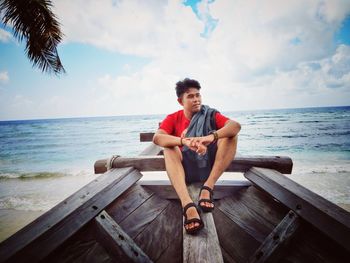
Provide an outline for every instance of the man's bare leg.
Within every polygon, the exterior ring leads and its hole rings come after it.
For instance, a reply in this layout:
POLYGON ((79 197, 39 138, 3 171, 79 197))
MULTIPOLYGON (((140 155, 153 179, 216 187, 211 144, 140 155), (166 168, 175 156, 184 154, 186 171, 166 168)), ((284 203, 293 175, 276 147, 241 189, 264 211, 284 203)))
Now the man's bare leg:
MULTIPOLYGON (((184 169, 182 163, 182 154, 178 146, 174 147, 164 147, 164 156, 167 174, 180 200, 183 208, 187 203, 193 202, 188 192, 187 187, 185 181, 185 174, 184 169)), ((199 218, 197 211, 194 207, 190 207, 187 211, 187 215, 188 219, 195 218, 199 218)), ((191 223, 185 228, 190 229, 199 226, 199 223, 191 223)))
MULTIPOLYGON (((219 139, 217 143, 217 150, 213 167, 210 174, 208 178, 204 184, 212 189, 213 189, 216 182, 233 160, 236 153, 238 136, 236 135, 235 137, 225 138, 219 139)), ((200 199, 209 199, 210 195, 209 191, 203 190, 201 193, 200 199)), ((200 203, 209 207, 213 207, 213 204, 206 202, 200 203)))

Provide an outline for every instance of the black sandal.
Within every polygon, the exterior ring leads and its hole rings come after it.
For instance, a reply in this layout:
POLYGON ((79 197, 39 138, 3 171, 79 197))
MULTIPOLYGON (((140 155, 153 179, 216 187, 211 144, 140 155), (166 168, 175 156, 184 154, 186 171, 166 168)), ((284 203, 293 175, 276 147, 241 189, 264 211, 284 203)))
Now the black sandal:
POLYGON ((201 205, 201 203, 206 202, 213 204, 214 204, 213 199, 213 195, 214 195, 213 191, 210 187, 203 185, 200 191, 200 196, 203 189, 204 189, 209 191, 210 195, 210 199, 201 199, 198 201, 198 205, 203 211, 204 212, 210 212, 214 210, 214 206, 212 207, 208 207, 204 205, 201 205))
POLYGON ((189 229, 185 228, 186 232, 189 234, 195 234, 201 229, 204 227, 204 224, 201 218, 197 218, 187 219, 187 215, 186 213, 188 208, 193 207, 195 207, 199 215, 199 212, 195 203, 191 202, 192 203, 188 203, 183 209, 183 214, 185 218, 184 225, 185 226, 191 223, 199 223, 199 226, 190 228, 189 229))

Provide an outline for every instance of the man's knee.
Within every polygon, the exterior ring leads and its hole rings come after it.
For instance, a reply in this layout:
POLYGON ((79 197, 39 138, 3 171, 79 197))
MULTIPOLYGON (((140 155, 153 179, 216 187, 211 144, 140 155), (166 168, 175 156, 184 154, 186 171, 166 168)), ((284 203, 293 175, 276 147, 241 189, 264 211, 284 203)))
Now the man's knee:
POLYGON ((166 158, 168 157, 179 158, 180 158, 181 161, 182 159, 182 155, 180 150, 179 147, 175 146, 176 147, 164 147, 163 153, 166 158))

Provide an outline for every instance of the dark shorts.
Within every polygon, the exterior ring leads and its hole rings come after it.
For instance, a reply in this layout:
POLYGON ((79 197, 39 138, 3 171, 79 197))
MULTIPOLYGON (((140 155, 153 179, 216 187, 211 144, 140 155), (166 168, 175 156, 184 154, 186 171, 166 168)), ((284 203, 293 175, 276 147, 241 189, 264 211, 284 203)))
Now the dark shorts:
POLYGON ((217 145, 215 142, 214 144, 210 144, 207 149, 208 155, 208 164, 206 167, 202 168, 198 167, 198 163, 197 162, 193 157, 196 153, 190 150, 185 152, 182 152, 183 158, 182 163, 184 168, 185 174, 185 179, 187 184, 195 182, 205 182, 209 176, 211 171, 214 164, 216 154, 217 150, 217 145))

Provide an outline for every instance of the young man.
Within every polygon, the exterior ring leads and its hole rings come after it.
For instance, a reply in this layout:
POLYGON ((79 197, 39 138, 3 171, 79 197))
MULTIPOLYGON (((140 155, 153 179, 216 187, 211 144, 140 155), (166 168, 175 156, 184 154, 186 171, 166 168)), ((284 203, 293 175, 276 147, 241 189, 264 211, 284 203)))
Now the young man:
POLYGON ((234 158, 237 146, 237 135, 241 128, 240 124, 222 115, 217 111, 202 104, 200 92, 201 87, 198 81, 186 78, 176 84, 176 92, 179 104, 183 107, 183 109, 167 116, 163 121, 153 138, 153 142, 158 145, 164 147, 164 156, 167 173, 172 184, 180 200, 184 210, 185 222, 184 226, 188 234, 194 234, 203 227, 203 223, 198 212, 197 208, 191 199, 185 184, 198 181, 205 182, 201 190, 198 204, 204 212, 209 212, 214 209, 214 205, 212 197, 213 193, 212 191, 216 182, 234 158))

